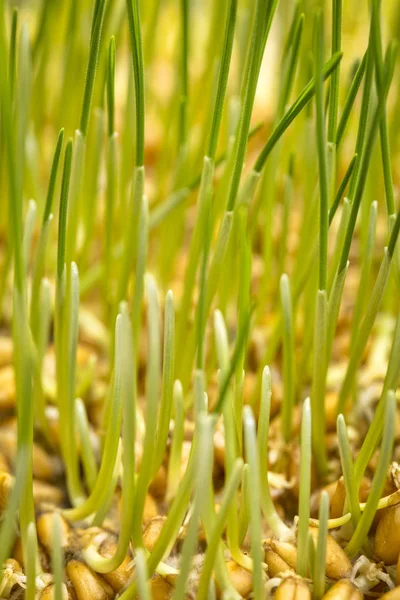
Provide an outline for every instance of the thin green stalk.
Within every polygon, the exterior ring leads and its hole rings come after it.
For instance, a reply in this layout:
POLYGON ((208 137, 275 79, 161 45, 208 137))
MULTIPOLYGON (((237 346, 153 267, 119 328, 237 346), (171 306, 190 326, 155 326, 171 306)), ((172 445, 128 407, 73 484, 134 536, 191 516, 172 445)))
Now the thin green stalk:
POLYGON ((359 551, 367 536, 375 515, 377 506, 382 493, 385 482, 387 470, 391 460, 395 429, 395 418, 396 404, 395 395, 393 390, 389 390, 386 396, 386 404, 383 430, 382 443, 377 466, 372 482, 366 505, 356 528, 345 550, 350 557, 354 557, 359 551))
POLYGON ((122 348, 121 329, 121 319, 117 318, 116 327, 116 336, 112 400, 108 414, 108 423, 101 464, 95 485, 88 498, 81 504, 75 508, 65 509, 64 513, 67 518, 72 521, 84 519, 98 510, 105 500, 108 494, 108 483, 111 481, 117 456, 122 415, 122 399, 123 397, 120 384, 121 379, 121 371, 123 363, 121 355, 122 348))
POLYGON ((361 517, 361 511, 359 506, 358 491, 354 474, 353 463, 350 445, 346 426, 344 418, 342 414, 339 414, 337 420, 337 432, 340 456, 341 466, 346 493, 346 497, 349 507, 351 513, 351 517, 354 528, 356 528, 361 517))
POLYGON ((304 402, 302 410, 301 437, 300 469, 299 492, 299 515, 297 533, 297 547, 303 549, 302 551, 297 553, 296 573, 302 577, 306 577, 308 566, 307 544, 310 510, 311 476, 311 448, 312 416, 310 400, 308 397, 304 402))
POLYGON ((294 183, 293 179, 294 173, 294 155, 291 153, 289 160, 288 171, 285 177, 283 211, 283 219, 280 239, 279 258, 279 263, 278 272, 283 273, 287 267, 288 257, 287 246, 289 233, 290 217, 291 209, 293 201, 293 191, 294 183))
POLYGON ((52 543, 51 562, 54 585, 54 596, 55 600, 62 600, 62 588, 64 577, 63 569, 64 561, 64 555, 62 541, 61 521, 58 513, 54 512, 53 516, 52 537, 52 543))
POLYGON ((163 371, 162 388, 162 392, 157 430, 157 434, 155 443, 153 473, 155 475, 161 465, 165 452, 168 437, 174 389, 175 346, 175 317, 173 293, 170 289, 166 295, 164 323, 163 371))
MULTIPOLYGON (((124 246, 119 275, 116 300, 119 302, 126 298, 128 287, 130 274, 135 255, 137 261, 139 255, 134 251, 140 251, 140 255, 144 252, 143 260, 145 260, 147 253, 147 202, 144 196, 144 177, 145 179, 144 167, 137 167, 134 171, 134 179, 132 185, 129 214, 127 223, 125 225, 124 246), (135 244, 135 240, 138 245, 136 250, 135 244)), ((136 322, 134 316, 133 321, 133 331, 135 332, 136 322)))
POLYGON ((241 494, 240 508, 238 518, 238 538, 239 546, 242 546, 248 530, 249 522, 249 497, 250 491, 249 484, 250 486, 249 477, 249 469, 248 465, 244 465, 242 473, 241 494))
MULTIPOLYGON (((350 358, 340 392, 338 400, 338 413, 343 412, 345 407, 345 403, 350 393, 363 352, 375 320, 388 282, 392 260, 393 252, 390 255, 389 246, 385 250, 385 252, 375 284, 367 311, 361 323, 350 354, 350 358)), ((392 233, 390 241, 397 239, 400 227, 400 212, 396 222, 398 226, 392 233)))
POLYGON ((368 55, 368 49, 359 64, 353 79, 352 78, 351 84, 344 103, 342 113, 337 127, 335 140, 337 148, 342 140, 355 100, 365 73, 368 55))
POLYGON ((31 521, 28 525, 26 535, 26 545, 24 558, 24 562, 26 577, 26 581, 25 596, 26 600, 35 600, 36 596, 36 579, 38 555, 38 544, 35 523, 31 521))
POLYGON ((139 596, 140 600, 151 600, 151 596, 152 598, 149 582, 149 575, 146 560, 146 556, 145 552, 141 547, 136 550, 135 558, 137 579, 137 584, 139 596))
POLYGON ((135 449, 134 445, 136 424, 136 391, 132 381, 136 374, 131 371, 134 363, 134 355, 131 326, 126 304, 123 304, 117 320, 117 335, 121 344, 119 359, 121 364, 116 373, 115 386, 119 388, 122 397, 123 409, 123 430, 122 434, 123 444, 123 450, 122 463, 123 467, 122 488, 122 498, 121 521, 123 525, 120 531, 116 551, 112 556, 105 558, 101 556, 89 546, 84 552, 85 560, 96 572, 103 573, 112 572, 120 566, 124 559, 129 547, 134 519, 138 519, 138 513, 132 510, 134 501, 135 487, 135 449))
POLYGON ((16 53, 18 21, 19 12, 17 7, 14 7, 12 17, 10 38, 9 51, 9 81, 11 100, 13 99, 15 78, 16 74, 16 53))
MULTIPOLYGON (((213 458, 213 440, 216 418, 203 415, 198 421, 199 433, 199 443, 197 448, 196 465, 195 490, 193 508, 188 528, 188 532, 183 545, 180 564, 180 572, 176 582, 173 600, 179 600, 184 597, 186 584, 190 569, 192 560, 196 547, 198 531, 198 522, 202 507, 206 499, 207 487, 211 485, 213 458)), ((218 544, 220 540, 220 535, 218 535, 218 544)))
POLYGON ((292 302, 289 278, 286 274, 282 274, 280 281, 280 291, 283 319, 283 368, 284 394, 282 410, 282 432, 284 440, 288 443, 291 436, 292 418, 295 399, 295 357, 292 302))
POLYGON ((135 547, 142 546, 142 520, 140 516, 143 512, 147 490, 151 479, 154 456, 154 441, 157 429, 158 403, 160 388, 161 358, 160 325, 159 307, 157 287, 153 278, 148 276, 147 283, 148 307, 148 349, 146 388, 146 413, 145 418, 146 428, 143 446, 143 456, 136 487, 133 508, 134 520, 132 526, 132 535, 135 547))
POLYGON ((343 197, 348 184, 351 178, 354 169, 356 165, 356 161, 358 160, 358 155, 355 153, 348 166, 344 176, 339 186, 334 199, 329 210, 329 225, 330 225, 334 217, 339 206, 340 202, 343 197))
POLYGON ((377 128, 379 123, 382 110, 386 97, 390 83, 390 74, 386 73, 385 84, 379 92, 378 104, 375 110, 369 130, 364 143, 363 142, 361 157, 359 163, 359 170, 354 172, 356 175, 356 182, 354 186, 354 194, 350 193, 352 200, 352 205, 344 243, 339 264, 338 271, 342 270, 346 267, 359 209, 366 181, 370 161, 374 145, 377 128))
POLYGON ((325 131, 325 119, 323 103, 322 71, 323 57, 323 47, 324 39, 322 13, 317 13, 315 23, 315 70, 316 92, 316 128, 319 171, 320 201, 319 252, 319 290, 326 290, 327 280, 328 240, 328 207, 329 197, 328 174, 325 131))
POLYGON ((179 485, 180 477, 181 458, 183 438, 184 438, 184 421, 183 398, 183 392, 181 384, 178 380, 174 382, 173 392, 174 410, 174 427, 168 465, 167 486, 167 501, 169 502, 175 497, 179 485))
MULTIPOLYGON (((340 64, 332 75, 330 86, 330 91, 327 138, 328 142, 334 143, 336 136, 339 101, 340 81, 340 64)), ((341 51, 342 10, 342 0, 332 0, 332 33, 331 52, 332 56, 337 52, 341 51)))
POLYGON ((232 497, 235 493, 239 484, 241 475, 243 468, 243 463, 242 459, 238 458, 235 463, 234 467, 225 486, 224 492, 220 506, 210 538, 208 541, 206 554, 200 577, 197 596, 200 600, 209 598, 209 587, 210 579, 220 541, 223 531, 232 497))
POLYGON ((115 38, 113 35, 110 40, 109 46, 107 68, 107 105, 108 127, 108 136, 111 137, 115 130, 115 71, 116 53, 115 38))
POLYGON ((96 5, 98 9, 93 13, 92 24, 92 31, 90 43, 89 55, 82 106, 80 120, 79 129, 83 136, 86 137, 87 133, 95 79, 100 49, 102 31, 105 7, 107 0, 99 0, 96 5))
POLYGON ((143 55, 140 21, 140 5, 139 0, 126 0, 126 4, 128 20, 135 85, 136 127, 136 144, 135 163, 136 167, 140 167, 144 165, 144 146, 145 124, 144 76, 143 55))
POLYGON ((319 513, 319 522, 317 544, 315 555, 313 579, 313 599, 318 600, 324 596, 326 585, 325 579, 326 563, 326 554, 328 530, 327 523, 329 516, 329 498, 328 493, 324 490, 321 494, 319 513))
MULTIPOLYGON (((391 165, 391 159, 387 117, 385 105, 382 110, 380 124, 380 135, 382 164, 384 179, 386 200, 388 213, 389 216, 395 212, 395 203, 391 165)), ((375 56, 375 67, 376 87, 379 91, 384 84, 384 66, 382 52, 381 27, 380 20, 380 0, 373 1, 373 13, 371 18, 374 20, 373 35, 373 48, 375 56)), ((392 42, 387 52, 387 57, 394 53, 394 56, 390 57, 394 64, 397 51, 397 43, 392 42)))
POLYGON ((370 209, 368 229, 366 244, 362 263, 359 284, 352 317, 351 336, 351 347, 353 344, 357 334, 368 296, 365 292, 369 287, 370 278, 375 246, 375 240, 378 212, 378 205, 375 200, 371 205, 370 209))
MULTIPOLYGON (((290 44, 290 56, 287 57, 287 65, 284 74, 284 80, 281 89, 278 108, 278 114, 280 118, 283 114, 285 109, 293 87, 297 67, 299 59, 299 54, 302 37, 304 26, 305 17, 304 13, 300 14, 296 14, 297 11, 295 11, 292 27, 293 31, 289 33, 288 40, 290 44)), ((299 3, 295 6, 299 7, 299 3)))
POLYGON ((398 360, 400 349, 400 315, 397 319, 395 331, 393 337, 392 345, 385 378, 382 392, 371 423, 355 462, 354 471, 355 484, 359 485, 372 455, 375 450, 381 436, 383 426, 385 405, 386 397, 389 390, 397 388, 400 378, 400 363, 398 360))
POLYGON ((189 44, 189 5, 188 0, 180 0, 181 30, 181 34, 180 38, 181 42, 180 54, 179 83, 179 119, 178 136, 179 148, 182 148, 186 144, 188 136, 188 66, 189 44))
POLYGON ((261 491, 260 488, 260 470, 259 453, 257 450, 257 438, 254 417, 250 406, 244 406, 243 413, 244 433, 246 461, 249 466, 249 478, 252 491, 249 510, 250 514, 251 542, 251 554, 253 561, 253 595, 256 600, 260 600, 265 597, 262 566, 263 558, 261 546, 261 525, 260 502, 261 491))
MULTIPOLYGON (((285 113, 273 130, 266 143, 255 162, 253 168, 254 171, 261 172, 270 153, 285 131, 312 98, 315 93, 315 80, 313 77, 311 80, 293 103, 285 113)), ((338 53, 332 57, 324 66, 322 70, 322 76, 324 82, 337 67, 340 62, 342 57, 342 53, 338 53)))
POLYGON ((260 501, 262 511, 267 522, 274 534, 279 539, 291 539, 293 536, 291 529, 286 525, 279 515, 273 502, 269 486, 268 477, 268 445, 270 418, 271 396, 272 392, 271 383, 271 377, 269 368, 265 366, 263 371, 260 401, 257 438, 261 483, 261 494, 260 501))
POLYGON ((79 398, 77 398, 75 404, 75 411, 77 427, 81 446, 81 454, 83 469, 87 486, 90 492, 94 487, 97 475, 97 465, 90 437, 90 433, 88 419, 84 402, 79 398))
POLYGON ((229 0, 227 7, 223 46, 221 58, 221 63, 213 112, 207 156, 214 160, 216 152, 222 117, 223 108, 231 60, 237 12, 237 0, 229 0))
POLYGON ((325 411, 325 399, 326 377, 327 363, 326 359, 327 351, 327 297, 326 290, 317 290, 314 330, 314 343, 313 374, 311 394, 311 402, 313 418, 312 439, 313 452, 318 470, 321 475, 326 475, 328 469, 327 458, 327 452, 325 440, 325 424, 326 420, 325 411))
POLYGON ((260 0, 257 0, 254 21, 250 53, 244 80, 244 86, 243 103, 233 150, 233 167, 231 175, 226 206, 228 213, 234 209, 240 181, 246 148, 251 116, 264 46, 261 41, 263 37, 264 29, 267 23, 268 12, 266 8, 268 5, 260 0))

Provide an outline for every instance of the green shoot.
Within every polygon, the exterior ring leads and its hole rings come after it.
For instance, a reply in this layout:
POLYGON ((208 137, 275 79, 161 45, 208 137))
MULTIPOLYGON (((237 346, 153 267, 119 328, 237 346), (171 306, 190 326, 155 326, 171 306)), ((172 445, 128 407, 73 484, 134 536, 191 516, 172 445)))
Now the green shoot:
POLYGON ((375 474, 373 478, 370 493, 369 492, 367 503, 353 535, 345 549, 347 554, 352 557, 358 553, 367 536, 374 517, 377 505, 382 493, 387 471, 391 458, 394 438, 395 416, 395 401, 394 392, 390 390, 387 394, 383 430, 382 445, 375 474))
POLYGON ((313 598, 316 600, 322 598, 325 592, 325 572, 326 556, 327 536, 328 532, 327 527, 327 523, 329 516, 329 497, 327 492, 323 491, 321 494, 319 513, 319 522, 317 544, 314 561, 313 592, 313 598))
POLYGON ((257 442, 254 418, 250 406, 245 406, 243 410, 243 416, 245 443, 246 461, 249 466, 249 478, 252 491, 249 510, 250 514, 251 542, 251 553, 253 561, 253 592, 255 600, 261 600, 264 596, 264 589, 262 568, 261 541, 260 491, 260 471, 259 454, 257 451, 257 442))
POLYGON ((282 432, 284 440, 288 443, 291 435, 292 420, 292 416, 295 399, 295 368, 294 359, 295 355, 294 346, 293 318, 292 311, 292 304, 289 277, 285 274, 281 276, 280 285, 280 289, 283 319, 283 367, 284 389, 284 395, 282 415, 282 432))
POLYGON ((126 0, 126 5, 128 20, 131 48, 135 85, 136 111, 136 159, 135 163, 136 167, 142 167, 144 164, 144 135, 145 131, 144 116, 144 77, 143 56, 140 21, 140 9, 138 0, 126 0))
POLYGON ((312 423, 310 399, 308 397, 304 402, 302 412, 301 437, 301 456, 300 471, 299 494, 299 513, 297 537, 297 547, 303 549, 302 551, 297 553, 297 557, 296 572, 303 577, 307 576, 308 561, 307 550, 308 527, 310 511, 311 470, 311 437, 312 423))
POLYGON ((53 517, 52 540, 52 569, 54 581, 54 592, 55 600, 58 600, 62 598, 62 585, 64 577, 63 573, 64 555, 62 543, 62 535, 60 517, 58 513, 55 513, 53 517))
POLYGON ((351 455, 351 451, 345 421, 343 415, 339 415, 337 419, 337 429, 340 457, 347 500, 351 514, 352 522, 355 529, 361 517, 361 513, 358 500, 358 491, 355 484, 353 467, 353 463, 351 455))
POLYGON ((324 39, 322 15, 318 12, 315 22, 315 70, 316 92, 316 116, 317 120, 316 124, 319 172, 320 200, 320 217, 319 240, 319 249, 320 253, 319 262, 319 290, 325 290, 327 282, 328 239, 328 204, 329 200, 327 158, 326 153, 325 124, 325 120, 323 104, 322 74, 323 52, 323 43, 324 39))

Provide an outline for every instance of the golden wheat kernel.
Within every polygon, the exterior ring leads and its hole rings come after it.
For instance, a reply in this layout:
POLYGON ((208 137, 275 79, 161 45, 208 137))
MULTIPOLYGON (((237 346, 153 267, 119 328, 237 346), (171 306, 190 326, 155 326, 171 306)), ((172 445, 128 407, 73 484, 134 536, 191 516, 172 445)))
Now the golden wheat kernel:
POLYGON ((4 455, 0 452, 0 472, 8 472, 10 471, 9 464, 7 460, 4 455))
POLYGON ((293 544, 275 539, 267 540, 268 544, 274 552, 280 556, 292 569, 296 569, 297 557, 297 548, 293 544))
POLYGON ((4 471, 0 473, 0 515, 2 514, 6 507, 13 484, 13 478, 8 472, 4 471))
MULTIPOLYGON (((38 537, 40 542, 47 550, 51 550, 52 544, 54 521, 54 512, 47 512, 40 515, 37 519, 36 525, 38 537)), ((61 531, 61 546, 65 547, 68 545, 71 529, 67 521, 60 515, 59 520, 61 531)))
POLYGON ((276 590, 274 596, 274 600, 311 600, 311 593, 309 588, 306 582, 300 578, 294 577, 290 577, 282 581, 282 582, 276 590))
POLYGON ((143 535, 143 542, 147 550, 151 552, 160 534, 166 520, 166 516, 157 516, 152 519, 147 525, 144 530, 143 535))
POLYGON ((165 496, 167 485, 167 471, 165 466, 161 465, 152 481, 149 486, 149 492, 154 498, 161 499, 165 496))
MULTIPOLYGON (((344 506, 346 495, 343 477, 340 477, 336 484, 336 488, 331 498, 330 503, 330 518, 340 518, 343 514, 344 506)), ((370 480, 364 476, 360 484, 358 497, 360 502, 364 502, 367 500, 370 489, 370 480)))
POLYGON ((172 598, 174 590, 173 586, 165 580, 162 576, 155 574, 150 581, 151 594, 152 600, 168 600, 172 598))
POLYGON ((251 592, 252 588, 252 573, 241 566, 233 560, 231 560, 226 562, 228 573, 231 581, 233 585, 237 591, 242 597, 246 597, 251 592))
MULTIPOLYGON (((116 593, 119 593, 130 581, 134 572, 132 566, 132 559, 128 554, 119 567, 111 572, 103 574, 103 577, 116 593)), ((107 558, 112 557, 115 553, 117 548, 117 544, 111 536, 108 536, 100 545, 98 553, 107 558)))
POLYGON ((318 514, 320 503, 322 490, 326 492, 331 502, 337 486, 337 481, 332 482, 327 484, 323 487, 318 489, 311 495, 310 502, 310 516, 314 518, 318 518, 318 514))
POLYGON ((146 496, 144 508, 142 521, 143 525, 147 525, 150 521, 159 515, 157 504, 155 500, 151 495, 152 494, 147 494, 146 496))
POLYGON ((58 507, 62 506, 65 501, 65 493, 63 490, 43 481, 37 479, 33 479, 33 492, 34 502, 36 506, 40 506, 42 504, 52 504, 58 507))
POLYGON ((13 343, 11 338, 7 336, 0 336, 0 367, 11 364, 12 360, 13 348, 13 343))
POLYGON ((50 482, 53 481, 63 473, 63 467, 59 457, 50 455, 40 446, 36 442, 33 445, 33 476, 50 482))
POLYGON ((88 566, 81 562, 76 560, 70 560, 66 567, 66 572, 78 600, 106 600, 114 598, 115 594, 113 590, 105 580, 91 570, 88 566))
POLYGON ((398 586, 393 589, 389 591, 381 596, 381 600, 400 600, 400 586, 398 586))
POLYGON ((342 579, 335 583, 328 591, 323 597, 323 600, 361 600, 364 598, 364 594, 358 589, 347 579, 342 579))
POLYGON ((0 368, 0 410, 6 410, 15 407, 15 385, 14 370, 11 364, 4 367, 0 368))
MULTIPOLYGON (((329 578, 335 580, 345 578, 350 576, 352 569, 352 565, 350 560, 343 550, 329 533, 327 537, 326 560, 326 573, 329 578)), ((315 544, 317 542, 318 532, 318 528, 314 527, 309 528, 315 544)))
POLYGON ((268 567, 268 571, 267 572, 269 577, 275 577, 284 573, 288 571, 294 572, 292 568, 268 545, 264 545, 265 556, 264 559, 268 567))
MULTIPOLYGON (((55 585, 51 583, 41 592, 38 598, 38 600, 56 600, 55 589, 55 585)), ((61 600, 69 600, 71 597, 68 591, 68 590, 67 586, 63 583, 62 582, 61 593, 61 600)))
POLYGON ((343 477, 339 477, 341 478, 337 481, 335 490, 330 500, 330 518, 337 518, 342 516, 346 495, 343 477))
POLYGON ((376 530, 374 546, 374 552, 377 557, 385 563, 391 565, 397 562, 400 552, 400 504, 383 509, 380 511, 382 514, 376 530))

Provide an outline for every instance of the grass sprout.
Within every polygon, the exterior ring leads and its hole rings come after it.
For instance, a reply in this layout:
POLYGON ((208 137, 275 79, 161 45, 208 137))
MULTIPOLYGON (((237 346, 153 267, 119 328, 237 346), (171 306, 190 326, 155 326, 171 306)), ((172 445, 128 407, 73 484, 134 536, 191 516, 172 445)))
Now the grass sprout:
POLYGON ((400 76, 395 35, 400 9, 394 0, 357 6, 337 0, 293 3, 289 11, 276 0, 171 2, 154 0, 16 3, 0 0, 0 353, 0 595, 4 598, 82 597, 258 600, 286 595, 324 600, 336 594, 396 594, 399 586, 400 545, 394 524, 400 505, 398 420, 400 331, 399 302, 400 266, 398 184, 400 76))

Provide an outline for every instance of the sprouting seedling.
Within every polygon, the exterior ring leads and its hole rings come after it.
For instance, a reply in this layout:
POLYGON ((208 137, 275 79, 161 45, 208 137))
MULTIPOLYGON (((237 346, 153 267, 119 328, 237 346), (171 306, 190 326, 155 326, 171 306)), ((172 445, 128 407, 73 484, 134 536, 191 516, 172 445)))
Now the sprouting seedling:
POLYGON ((86 151, 86 139, 88 128, 95 80, 100 49, 102 31, 106 0, 99 0, 95 6, 96 10, 93 11, 89 55, 79 126, 75 133, 75 142, 74 147, 75 151, 73 167, 71 179, 71 194, 69 206, 69 218, 66 253, 68 261, 73 260, 76 245, 79 221, 79 217, 80 197, 84 172, 84 166, 86 151))
POLYGON ((389 463, 391 459, 394 437, 395 415, 396 403, 394 393, 391 389, 386 396, 386 402, 382 442, 381 450, 379 456, 377 467, 372 481, 371 488, 365 508, 351 539, 345 548, 346 552, 350 557, 354 557, 365 541, 372 523, 379 500, 381 496, 389 463))
POLYGON ((283 363, 284 395, 282 415, 282 431, 285 441, 289 442, 291 433, 292 419, 292 415, 295 398, 295 366, 294 362, 295 358, 294 343, 292 304, 289 277, 285 274, 280 278, 280 289, 283 319, 283 363))
POLYGON ((88 563, 98 572, 106 573, 115 570, 123 561, 129 547, 134 520, 139 513, 135 513, 132 509, 135 491, 135 454, 134 450, 136 406, 135 389, 133 382, 132 364, 134 364, 131 325, 126 305, 124 304, 117 319, 116 329, 117 343, 116 347, 118 354, 115 359, 119 361, 119 366, 115 370, 114 386, 119 388, 122 399, 123 425, 122 438, 123 442, 122 459, 123 467, 121 519, 124 525, 120 532, 116 551, 111 557, 103 558, 95 550, 90 547, 85 551, 85 557, 88 563))
POLYGON ((273 502, 269 486, 268 477, 268 443, 270 419, 271 395, 271 375, 268 367, 264 367, 262 377, 257 439, 261 482, 261 494, 260 498, 262 511, 267 522, 278 539, 292 539, 293 535, 291 530, 280 517, 273 502))
POLYGON ((261 545, 261 528, 260 505, 260 497, 261 493, 260 486, 260 473, 259 454, 257 450, 257 442, 254 418, 250 406, 245 406, 243 410, 243 415, 246 461, 249 465, 249 478, 251 482, 252 493, 250 501, 250 506, 249 510, 250 514, 251 542, 251 553, 253 561, 253 591, 255 599, 260 600, 264 597, 263 583, 261 545))
POLYGON ((337 419, 337 430, 341 464, 344 482, 348 504, 351 515, 353 526, 356 527, 361 516, 358 500, 358 491, 354 477, 353 462, 351 456, 351 452, 345 421, 343 415, 339 415, 337 419))
POLYGON ((321 496, 319 515, 319 522, 317 544, 314 561, 313 578, 313 596, 316 600, 321 599, 325 592, 325 575, 326 553, 327 537, 328 533, 327 528, 327 524, 329 513, 329 497, 326 491, 322 491, 321 496))
POLYGON ((297 553, 297 560, 296 571, 301 577, 306 577, 308 564, 307 548, 308 526, 310 511, 311 470, 311 443, 312 415, 310 401, 308 397, 303 404, 302 414, 301 435, 301 453, 299 489, 299 515, 297 537, 297 547, 304 550, 297 553))
POLYGON ((63 544, 61 526, 61 520, 59 515, 56 511, 53 516, 52 531, 52 569, 54 584, 54 595, 56 600, 62 598, 62 589, 64 577, 63 569, 64 559, 63 544))

